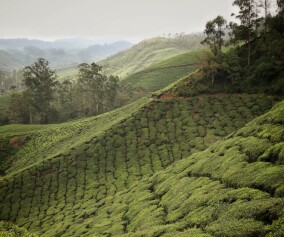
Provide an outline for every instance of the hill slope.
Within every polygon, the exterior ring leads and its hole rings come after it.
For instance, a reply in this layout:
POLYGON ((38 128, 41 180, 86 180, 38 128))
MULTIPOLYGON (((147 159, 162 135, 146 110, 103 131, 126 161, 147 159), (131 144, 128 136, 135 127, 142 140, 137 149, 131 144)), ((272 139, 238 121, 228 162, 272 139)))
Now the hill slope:
POLYGON ((112 74, 117 75, 122 79, 123 79, 132 74, 142 70, 152 64, 174 56, 188 51, 193 49, 200 48, 200 42, 204 36, 200 35, 188 35, 181 38, 175 38, 171 39, 159 37, 146 40, 128 49, 99 62, 98 63, 104 68, 104 72, 108 75, 112 74))
POLYGON ((199 51, 190 51, 161 61, 157 63, 153 64, 146 68, 142 70, 131 75, 123 80, 123 83, 133 85, 131 86, 137 87, 141 86, 149 90, 154 91, 164 88, 174 82, 178 79, 187 75, 197 69, 196 63, 197 61, 196 55, 199 51))
MULTIPOLYGON (((260 95, 235 94, 237 95, 207 95, 189 98, 184 98, 165 100, 155 100, 143 99, 129 106, 101 116, 58 125, 34 126, 5 126, 0 128, 1 144, 0 151, 5 160, 1 160, 2 178, 0 182, 0 218, 4 220, 10 220, 42 236, 88 236, 92 234, 96 236, 128 234, 133 237, 135 231, 139 237, 139 232, 150 223, 145 220, 144 215, 149 215, 148 211, 153 211, 151 221, 152 225, 169 224, 170 229, 173 221, 165 219, 163 208, 159 206, 156 211, 157 202, 150 192, 146 198, 144 194, 148 192, 144 182, 140 183, 134 190, 141 199, 135 197, 137 205, 132 204, 136 209, 128 208, 132 199, 131 195, 135 183, 148 178, 157 172, 163 170, 173 163, 205 148, 242 126, 253 118, 270 108, 274 102, 274 98, 260 95), (141 211, 142 202, 145 202, 145 212, 141 211), (158 222, 153 221, 152 217, 157 218, 158 222), (150 204, 150 209, 146 208, 150 204)), ((149 229, 149 236, 154 236, 153 231, 157 226, 153 229, 149 229)), ((171 230, 185 230, 182 226, 171 230)))
POLYGON ((88 217, 82 223, 93 223, 94 233, 98 236, 180 236, 197 236, 201 237, 218 236, 238 237, 251 236, 283 236, 284 232, 284 158, 283 154, 284 148, 283 138, 284 134, 284 102, 280 102, 271 111, 254 120, 225 140, 212 145, 203 152, 195 153, 183 160, 154 175, 135 184, 130 188, 102 201, 92 210, 83 215, 88 217))

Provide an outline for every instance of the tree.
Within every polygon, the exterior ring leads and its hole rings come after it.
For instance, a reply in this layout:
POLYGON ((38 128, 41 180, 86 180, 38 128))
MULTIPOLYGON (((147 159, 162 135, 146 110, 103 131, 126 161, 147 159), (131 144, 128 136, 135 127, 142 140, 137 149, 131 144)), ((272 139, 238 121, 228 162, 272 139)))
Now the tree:
POLYGON ((111 75, 108 79, 106 85, 107 104, 107 107, 110 108, 114 108, 117 96, 119 84, 119 80, 118 76, 113 76, 111 75))
POLYGON ((27 66, 23 69, 24 82, 26 87, 28 102, 29 100, 30 112, 30 123, 33 123, 32 116, 32 111, 36 111, 40 116, 40 123, 48 123, 48 113, 50 109, 50 104, 53 98, 54 87, 57 85, 55 72, 48 67, 49 63, 48 61, 40 57, 33 65, 27 66))
POLYGON ((80 97, 77 102, 82 105, 83 111, 79 111, 79 114, 84 116, 91 115, 96 115, 107 111, 116 107, 116 99, 118 91, 119 83, 119 78, 116 76, 110 76, 108 77, 102 74, 101 75, 102 67, 94 63, 89 64, 85 63, 79 64, 79 71, 77 83, 76 88, 78 93, 80 93, 80 97))
POLYGON ((226 20, 221 16, 217 16, 215 19, 206 23, 206 27, 204 31, 204 32, 206 36, 204 40, 200 43, 208 45, 218 62, 221 63, 222 59, 222 47, 224 44, 224 40, 223 38, 225 34, 224 29, 225 31, 226 24, 226 20))
POLYGON ((84 115, 94 115, 101 113, 103 110, 103 103, 105 88, 105 82, 107 79, 107 77, 101 74, 102 67, 96 64, 97 63, 86 64, 88 63, 83 63, 78 66, 79 70, 78 79, 78 88, 82 93, 83 100, 82 102, 84 115))
POLYGON ((238 28, 235 24, 234 26, 236 26, 232 29, 239 40, 245 40, 248 46, 247 63, 249 67, 251 63, 251 42, 254 37, 255 30, 258 24, 258 17, 256 0, 235 0, 232 4, 238 6, 240 10, 238 15, 235 17, 240 20, 241 24, 238 28))
POLYGON ((284 8, 284 0, 277 0, 278 10, 280 13, 283 12, 284 8))
POLYGON ((264 18, 266 19, 268 17, 270 8, 271 6, 271 0, 258 0, 257 4, 259 8, 260 7, 263 8, 264 12, 264 18))
POLYGON ((55 91, 54 98, 52 103, 53 109, 53 115, 57 114, 58 115, 57 120, 53 119, 54 122, 61 122, 76 118, 75 113, 76 108, 76 104, 74 103, 76 96, 73 89, 74 85, 71 81, 67 80, 66 80, 61 83, 60 83, 56 86, 55 91))
POLYGON ((27 91, 23 91, 25 92, 17 93, 13 93, 11 96, 10 108, 12 119, 14 123, 21 123, 26 124, 30 123, 30 115, 32 111, 30 111, 31 108, 29 104, 29 100, 28 96, 27 91))
POLYGON ((204 40, 200 43, 208 45, 211 50, 211 53, 207 52, 199 55, 199 60, 201 67, 206 76, 211 76, 211 81, 213 85, 215 78, 215 76, 218 72, 223 70, 223 59, 222 46, 224 45, 224 41, 223 37, 225 36, 226 20, 221 16, 217 16, 216 18, 211 21, 207 22, 206 25, 204 32, 206 36, 204 40))
POLYGON ((211 81, 213 85, 214 83, 216 74, 221 71, 223 71, 225 67, 222 61, 221 63, 217 61, 216 62, 216 57, 214 56, 212 52, 208 51, 202 51, 204 52, 200 52, 197 56, 198 63, 199 65, 206 77, 211 78, 211 81))
POLYGON ((232 48, 226 53, 225 58, 226 66, 226 70, 228 74, 228 78, 229 78, 232 84, 240 83, 241 79, 242 68, 241 65, 241 60, 239 56, 236 48, 232 48))

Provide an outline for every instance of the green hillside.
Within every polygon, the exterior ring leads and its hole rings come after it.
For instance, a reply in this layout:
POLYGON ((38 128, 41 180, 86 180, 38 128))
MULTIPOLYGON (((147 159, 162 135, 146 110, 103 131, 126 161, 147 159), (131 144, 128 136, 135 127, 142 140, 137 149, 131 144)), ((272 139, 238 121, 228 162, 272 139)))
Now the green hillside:
POLYGON ((97 63, 104 67, 104 72, 108 75, 112 74, 117 75, 122 79, 124 79, 133 74, 144 69, 152 64, 157 63, 165 59, 169 58, 196 48, 200 48, 200 42, 203 36, 201 35, 185 35, 181 39, 177 38, 170 39, 161 37, 145 40, 135 45, 129 49, 121 52, 97 63))
MULTIPOLYGON (((12 107, 8 112, 9 97, 0 97, 0 237, 40 236, 45 237, 278 237, 284 237, 284 36, 284 0, 277 0, 271 9, 268 1, 237 1, 233 2, 236 21, 229 22, 220 15, 205 24, 204 34, 177 34, 145 40, 124 51, 96 63, 80 65, 78 83, 56 83, 47 61, 43 58, 24 70, 26 92, 13 96, 12 107), (79 119, 57 124, 50 123, 75 118, 79 119), (4 125, 16 121, 32 124, 4 125), (147 92, 150 97, 141 97, 147 92), (209 48, 202 50, 201 44, 209 48)), ((57 69, 60 74, 58 80, 73 79, 78 71, 70 64, 63 67, 72 55, 67 51, 54 48, 46 52, 46 56, 51 55, 55 62, 61 62, 57 69)), ((104 51, 106 45, 92 46, 75 54, 85 62, 93 61, 92 56, 104 51)), ((26 62, 46 50, 36 47, 25 47, 26 62)), ((6 60, 0 60, 0 64, 17 63, 12 57, 19 52, 0 50, 6 60)), ((7 82, 9 74, 2 73, 3 94, 8 89, 15 90, 7 82)), ((132 19, 133 11, 122 20, 132 19)))
MULTIPOLYGON (((120 52, 101 61, 96 62, 103 67, 103 73, 107 75, 118 75, 123 80, 127 78, 129 83, 135 85, 161 89, 163 85, 168 85, 176 79, 184 75, 189 72, 193 71, 192 63, 195 63, 195 57, 194 53, 185 54, 186 52, 201 48, 200 42, 203 38, 203 35, 199 34, 190 34, 172 38, 157 37, 145 40, 133 46, 129 49, 120 52), (161 72, 152 73, 148 76, 148 70, 154 70, 157 69, 163 68, 163 75, 173 74, 174 79, 168 78, 168 77, 164 79, 165 82, 155 87, 155 82, 149 83, 142 83, 142 80, 158 76, 161 81, 161 72), (143 79, 136 78, 142 75, 143 79), (179 55, 178 59, 173 57, 179 55), (131 81, 132 76, 135 82, 131 81)), ((75 65, 59 66, 56 69, 59 81, 74 79, 78 72, 76 64, 75 65)))
POLYGON ((146 68, 142 70, 131 75, 122 81, 123 83, 132 85, 133 86, 138 87, 140 86, 152 91, 159 90, 169 85, 174 82, 178 79, 196 70, 197 68, 196 64, 197 60, 196 55, 199 51, 190 51, 161 61, 157 63, 153 64, 146 68))
POLYGON ((93 223, 94 231, 95 236, 198 236, 202 237, 217 236, 283 236, 284 232, 284 177, 283 156, 284 146, 283 142, 284 128, 284 104, 282 101, 269 112, 253 121, 224 140, 213 145, 204 151, 196 153, 170 166, 166 169, 136 183, 128 189, 102 200, 92 211, 84 213, 85 219, 82 224, 88 229, 88 223, 93 223))
MULTIPOLYGON (((226 161, 225 141, 205 151, 204 155, 190 155, 203 150, 266 111, 276 102, 277 98, 260 95, 236 94, 234 95, 206 95, 188 98, 168 99, 159 99, 153 100, 145 98, 124 108, 97 117, 56 125, 22 125, 4 126, 0 128, 1 143, 0 154, 6 160, 1 160, 0 203, 0 219, 12 221, 34 233, 44 236, 114 236, 122 235, 129 236, 156 236, 168 233, 174 234, 178 232, 187 231, 183 235, 191 233, 195 236, 204 232, 205 228, 210 228, 205 232, 220 231, 220 236, 234 236, 223 233, 218 226, 221 217, 226 219, 227 210, 233 210, 240 207, 240 216, 235 216, 236 221, 227 225, 240 225, 249 218, 248 224, 244 225, 245 229, 263 231, 262 220, 255 221, 254 216, 248 217, 241 211, 249 207, 253 209, 262 203, 264 212, 269 208, 282 203, 282 199, 270 197, 266 190, 271 190, 271 184, 261 182, 271 181, 264 165, 257 163, 256 174, 262 167, 264 173, 259 176, 259 185, 238 179, 236 184, 226 176, 223 182, 223 174, 220 170, 232 165, 240 175, 239 169, 249 163, 245 160, 240 163, 230 160, 238 154, 234 149, 226 161), (195 168, 187 181, 179 181, 180 175, 174 175, 190 164, 195 168), (209 166, 214 160, 209 158, 216 155, 221 157, 219 166, 209 166), (175 206, 178 202, 187 203, 193 210, 185 209, 185 205, 175 206), (231 197, 242 202, 230 205, 231 197), (217 202, 221 206, 215 217, 210 218, 218 207, 217 202), (245 206, 245 200, 255 201, 245 206), (188 158, 181 163, 174 163, 184 158, 188 158), (220 199, 215 194, 220 189, 220 199), (212 180, 207 176, 213 172, 212 180), (244 188, 234 192, 234 188, 244 188), (186 216, 191 212, 191 217, 186 216), (208 161, 208 167, 204 164, 208 161), (179 196, 174 195, 181 192, 179 196)), ((252 138, 255 146, 246 146, 240 141, 241 152, 258 147, 258 141, 252 138)), ((269 145, 276 144, 276 140, 263 132, 269 145)), ((282 169, 276 165, 276 176, 282 169)), ((251 132, 252 136, 259 131, 255 128, 251 132)), ((272 185, 278 185, 275 178, 272 185)), ((275 195, 281 191, 275 189, 275 195)), ((282 127, 278 127, 278 135, 282 127)), ((280 215, 277 208, 276 216, 280 215)))
MULTIPOLYGON (((197 61, 196 54, 201 51, 193 50, 188 52, 182 53, 177 55, 157 62, 152 64, 141 70, 141 68, 136 72, 127 77, 122 80, 123 84, 128 84, 134 87, 142 87, 149 90, 154 91, 159 90, 169 85, 174 82, 178 79, 196 70, 197 68, 196 63, 197 61)), ((58 71, 58 78, 60 81, 73 79, 76 78, 78 71, 76 67, 70 67, 72 68, 60 69, 58 71)), ((123 53, 120 53, 118 57, 123 58, 123 53)), ((108 66, 106 66, 105 72, 106 74, 108 70, 108 66)), ((162 60, 164 55, 160 55, 162 60)), ((161 54, 158 51, 157 54, 161 54)))

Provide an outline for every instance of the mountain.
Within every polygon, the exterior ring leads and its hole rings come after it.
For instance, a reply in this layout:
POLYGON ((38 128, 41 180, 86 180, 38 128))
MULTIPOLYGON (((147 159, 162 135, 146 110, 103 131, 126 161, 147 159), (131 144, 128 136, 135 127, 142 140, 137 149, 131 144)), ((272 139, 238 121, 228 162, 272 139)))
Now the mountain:
POLYGON ((91 44, 92 40, 75 39, 57 40, 52 42, 39 40, 17 39, 0 39, 0 69, 5 70, 11 70, 18 69, 33 63, 37 58, 42 57, 50 61, 52 67, 56 67, 75 63, 78 64, 84 62, 93 62, 107 57, 129 48, 132 44, 125 41, 119 41, 107 44, 91 44))
POLYGON ((84 49, 93 45, 96 45, 111 44, 112 42, 119 43, 119 41, 115 41, 109 42, 109 40, 105 39, 99 39, 77 38, 73 38, 57 39, 53 41, 49 41, 34 39, 19 38, 15 39, 0 39, 0 48, 3 49, 23 49, 21 48, 32 46, 43 49, 55 48, 59 48, 67 50, 74 49, 84 49))
POLYGON ((79 53, 79 55, 82 60, 87 62, 96 61, 98 60, 106 57, 106 55, 112 55, 116 53, 127 49, 131 47, 133 45, 132 44, 126 41, 118 41, 111 44, 98 45, 98 44, 90 46, 85 49, 81 50, 79 53))

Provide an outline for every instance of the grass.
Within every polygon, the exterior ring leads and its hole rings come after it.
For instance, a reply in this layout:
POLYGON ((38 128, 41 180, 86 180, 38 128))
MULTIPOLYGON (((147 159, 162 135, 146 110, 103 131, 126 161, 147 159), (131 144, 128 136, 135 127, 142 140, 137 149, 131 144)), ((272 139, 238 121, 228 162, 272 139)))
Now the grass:
POLYGON ((191 52, 184 53, 170 58, 151 65, 148 67, 138 72, 131 75, 122 81, 124 83, 129 84, 133 86, 139 87, 140 86, 148 89, 152 91, 159 90, 166 87, 180 78, 196 70, 198 68, 195 64, 197 60, 196 57, 196 53, 199 51, 189 51, 191 52))
POLYGON ((283 103, 266 115, 256 120, 250 125, 232 134, 246 123, 270 109, 275 102, 274 98, 261 95, 237 94, 233 95, 207 95, 188 98, 152 100, 145 98, 126 107, 96 117, 55 125, 30 125, 4 126, 0 128, 1 140, 1 152, 14 149, 1 163, 2 175, 0 179, 0 219, 11 221, 41 236, 189 236, 251 236, 266 233, 277 233, 277 228, 282 225, 281 218, 283 188, 279 178, 283 173, 283 167, 278 164, 282 155, 282 149, 279 143, 283 134, 283 103), (262 148, 263 143, 270 145, 262 148), (222 141, 230 133, 230 137, 222 141), (249 147, 249 142, 255 145, 249 147))

